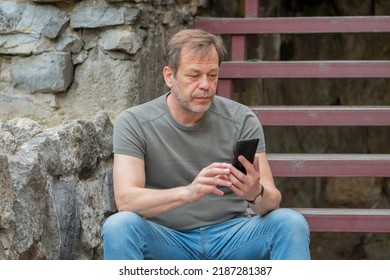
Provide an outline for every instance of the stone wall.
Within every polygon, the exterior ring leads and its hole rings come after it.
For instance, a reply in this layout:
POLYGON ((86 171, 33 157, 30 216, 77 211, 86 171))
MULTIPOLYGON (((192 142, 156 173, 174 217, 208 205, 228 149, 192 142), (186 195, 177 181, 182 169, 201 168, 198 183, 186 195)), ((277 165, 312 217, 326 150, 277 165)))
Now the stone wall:
POLYGON ((81 1, 41 0, 1 0, 0 8, 0 119, 9 120, 16 116, 31 118, 45 126, 55 126, 67 120, 92 117, 98 112, 104 110, 113 121, 123 109, 145 101, 162 94, 164 84, 161 76, 165 39, 178 30, 192 25, 193 15, 208 1, 192 0, 85 0, 81 1))
POLYGON ((101 112, 90 120, 75 120, 66 122, 54 128, 45 129, 32 119, 18 118, 0 124, 0 259, 97 259, 102 257, 100 230, 105 217, 116 210, 112 190, 112 139, 113 125, 106 113, 101 112))

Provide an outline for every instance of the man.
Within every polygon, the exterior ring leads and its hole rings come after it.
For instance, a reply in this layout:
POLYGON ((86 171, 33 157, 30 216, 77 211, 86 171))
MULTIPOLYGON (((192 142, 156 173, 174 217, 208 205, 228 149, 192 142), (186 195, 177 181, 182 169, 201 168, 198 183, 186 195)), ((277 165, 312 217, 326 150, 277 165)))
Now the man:
POLYGON ((166 65, 163 70, 164 79, 170 90, 167 94, 144 104, 125 110, 116 121, 114 132, 114 191, 118 212, 107 219, 102 232, 105 259, 309 259, 309 231, 305 219, 297 212, 286 209, 279 209, 281 194, 275 186, 272 174, 266 157, 263 131, 257 118, 249 108, 238 103, 215 95, 218 81, 219 66, 226 51, 220 38, 206 32, 194 29, 181 31, 175 34, 166 47, 166 65), (245 168, 246 175, 230 164, 236 140, 249 138, 260 138, 253 164, 240 155, 239 160, 245 168), (257 215, 252 217, 247 212, 247 203, 257 215))

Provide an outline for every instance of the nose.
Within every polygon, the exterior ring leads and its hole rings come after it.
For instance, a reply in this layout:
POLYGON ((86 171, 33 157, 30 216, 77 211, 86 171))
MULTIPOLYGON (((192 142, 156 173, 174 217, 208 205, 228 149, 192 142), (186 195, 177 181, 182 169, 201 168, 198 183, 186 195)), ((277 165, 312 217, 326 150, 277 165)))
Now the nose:
POLYGON ((208 79, 207 75, 202 75, 199 81, 199 89, 204 90, 208 90, 210 86, 210 81, 208 79))

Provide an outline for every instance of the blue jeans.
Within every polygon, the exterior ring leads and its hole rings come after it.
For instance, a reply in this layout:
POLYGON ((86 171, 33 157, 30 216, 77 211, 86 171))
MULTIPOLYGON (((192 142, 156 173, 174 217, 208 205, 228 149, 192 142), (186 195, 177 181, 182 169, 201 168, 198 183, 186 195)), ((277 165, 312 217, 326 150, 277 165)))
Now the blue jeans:
POLYGON ((131 212, 120 212, 110 216, 104 224, 102 232, 104 252, 104 259, 132 259, 177 260, 181 259, 190 260, 235 260, 284 259, 310 259, 309 242, 309 229, 305 218, 297 212, 289 209, 279 209, 262 216, 256 216, 248 218, 236 218, 221 223, 185 231, 177 231, 146 220, 138 215, 131 212))

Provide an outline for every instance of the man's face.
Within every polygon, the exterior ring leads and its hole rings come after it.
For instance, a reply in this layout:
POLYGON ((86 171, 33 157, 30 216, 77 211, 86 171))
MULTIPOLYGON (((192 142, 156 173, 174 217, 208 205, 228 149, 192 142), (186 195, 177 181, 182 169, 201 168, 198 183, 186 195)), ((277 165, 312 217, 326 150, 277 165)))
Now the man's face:
POLYGON ((181 58, 181 62, 174 77, 172 72, 171 80, 166 84, 171 88, 171 92, 177 100, 182 110, 194 113, 202 113, 208 110, 215 95, 218 81, 219 66, 218 65, 218 56, 216 51, 214 48, 206 55, 195 54, 188 53, 184 48, 182 51, 181 58))

